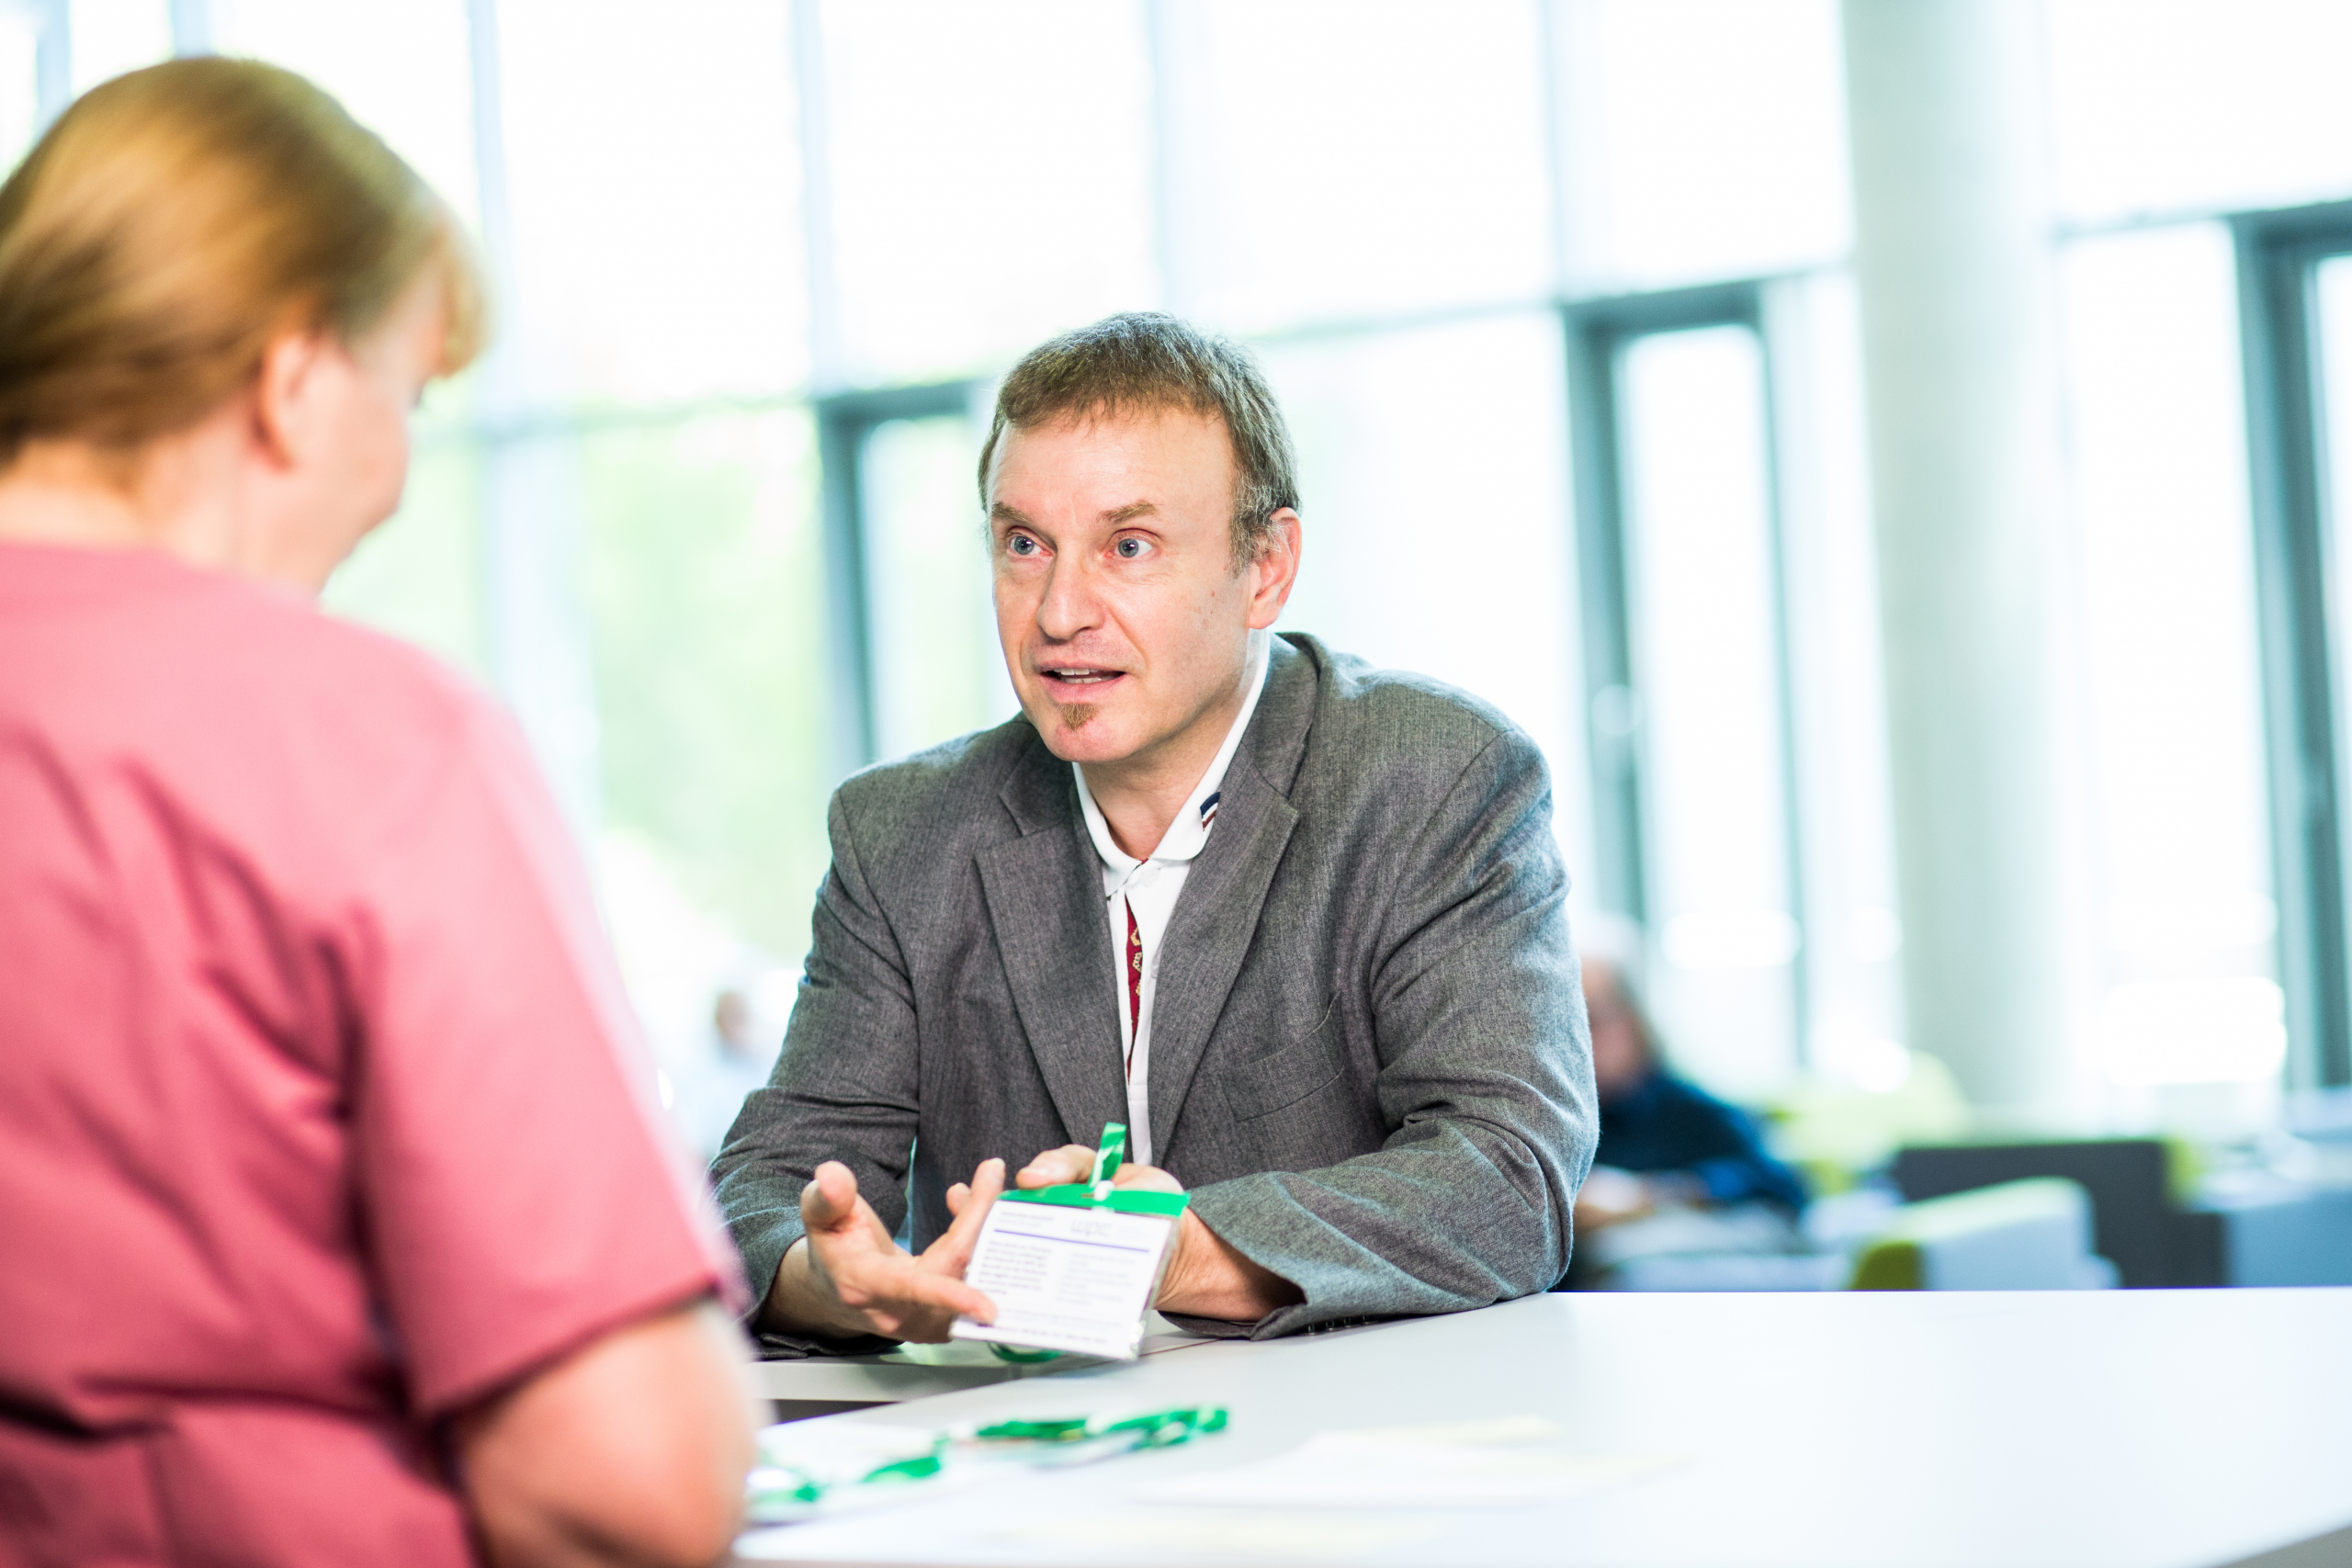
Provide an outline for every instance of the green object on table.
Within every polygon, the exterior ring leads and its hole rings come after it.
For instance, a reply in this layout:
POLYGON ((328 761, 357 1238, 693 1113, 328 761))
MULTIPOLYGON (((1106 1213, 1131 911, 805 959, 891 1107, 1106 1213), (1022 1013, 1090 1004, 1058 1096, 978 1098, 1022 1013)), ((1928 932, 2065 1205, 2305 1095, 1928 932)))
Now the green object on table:
POLYGON ((1221 1406, 1183 1407, 1136 1416, 1102 1427, 1097 1435, 1108 1436, 1123 1432, 1136 1432, 1140 1437, 1135 1447, 1143 1449, 1176 1446, 1196 1437, 1224 1430, 1229 1419, 1227 1409, 1221 1406))
POLYGON ((944 1467, 943 1452, 947 1439, 935 1438, 931 1452, 886 1462, 846 1482, 830 1482, 797 1465, 767 1466, 793 1482, 789 1486, 753 1485, 747 1501, 755 1509, 762 1505, 786 1502, 814 1505, 831 1493, 849 1487, 874 1483, 923 1480, 938 1474, 944 1467))
POLYGON ((943 1467, 943 1459, 935 1450, 933 1453, 895 1461, 878 1467, 861 1477, 860 1484, 889 1481, 908 1481, 924 1479, 937 1474, 943 1467))
POLYGON ((847 1495, 928 1481, 948 1469, 955 1447, 976 1441, 999 1450, 988 1458, 1008 1460, 1031 1469, 1057 1469, 1091 1463, 1146 1450, 1172 1447, 1226 1427, 1228 1415, 1223 1406, 1198 1406, 1150 1412, 1116 1418, 1095 1416, 998 1422, 989 1427, 932 1433, 927 1451, 910 1452, 900 1447, 901 1457, 848 1474, 819 1459, 797 1463, 772 1458, 753 1470, 745 1493, 750 1517, 762 1523, 784 1523, 825 1510, 847 1495))
POLYGON ((1110 1421, 1098 1416, 1001 1422, 978 1428, 972 1435, 982 1442, 1020 1441, 1047 1443, 1070 1443, 1103 1438, 1129 1433, 1136 1434, 1135 1449, 1170 1447, 1225 1428, 1230 1416, 1224 1406, 1192 1406, 1146 1413, 1110 1421))
POLYGON ((1042 1420, 1008 1420, 978 1428, 974 1435, 978 1439, 990 1441, 1015 1440, 1053 1441, 1072 1439, 1085 1435, 1087 1417, 1042 1420))
POLYGON ((1064 1352, 1049 1349, 1024 1349, 991 1341, 989 1348, 996 1358, 1005 1362, 1016 1364, 1035 1364, 1057 1359, 1064 1352))

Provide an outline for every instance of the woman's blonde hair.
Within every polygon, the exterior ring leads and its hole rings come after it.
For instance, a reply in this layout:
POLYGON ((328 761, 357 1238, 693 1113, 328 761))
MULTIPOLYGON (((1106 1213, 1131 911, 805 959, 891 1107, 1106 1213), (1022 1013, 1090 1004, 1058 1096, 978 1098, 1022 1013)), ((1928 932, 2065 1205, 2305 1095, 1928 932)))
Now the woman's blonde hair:
POLYGON ((329 331, 348 347, 361 340, 416 283, 431 276, 441 291, 447 333, 438 370, 453 374, 478 353, 485 327, 481 275, 449 211, 410 167, 327 94, 295 73, 251 61, 191 57, 130 73, 94 88, 65 111, 0 189, 0 465, 35 438, 77 438, 122 454, 198 422, 253 378, 271 341, 288 332, 329 331))

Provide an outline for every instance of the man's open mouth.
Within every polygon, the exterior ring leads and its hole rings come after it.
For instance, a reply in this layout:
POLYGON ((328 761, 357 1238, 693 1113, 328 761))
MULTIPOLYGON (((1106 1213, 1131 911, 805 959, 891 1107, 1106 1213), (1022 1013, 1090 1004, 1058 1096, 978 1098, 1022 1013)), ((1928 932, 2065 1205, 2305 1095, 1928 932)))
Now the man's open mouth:
POLYGON ((1118 670, 1086 666, 1043 667, 1039 672, 1046 680, 1060 684, 1077 686, 1100 686, 1119 678, 1125 672, 1118 670))

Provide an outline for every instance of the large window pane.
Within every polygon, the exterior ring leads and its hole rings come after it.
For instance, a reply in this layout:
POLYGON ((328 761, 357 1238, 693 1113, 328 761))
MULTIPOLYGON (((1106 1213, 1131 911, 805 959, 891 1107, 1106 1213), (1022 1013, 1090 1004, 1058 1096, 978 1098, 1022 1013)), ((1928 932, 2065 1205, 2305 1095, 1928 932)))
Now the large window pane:
POLYGON ((1574 209, 1564 216, 1569 269, 1581 291, 1608 292, 1690 279, 1753 276, 1839 256, 1850 243, 1841 62, 1836 0, 1570 0, 1557 11, 1563 154, 1574 209))
POLYGON ((780 953, 797 954, 805 946, 810 899, 827 860, 823 826, 828 784, 821 743, 830 683, 824 679, 821 545, 814 513, 813 457, 806 416, 798 413, 715 415, 673 425, 597 434, 583 441, 588 522, 586 587, 593 621, 605 822, 658 862, 683 897, 714 924, 780 953))
POLYGON ((1640 698, 1646 893, 1657 960, 1650 980, 1660 1023, 1682 1064, 1706 1080, 1744 1094, 1770 1087, 1797 1062, 1796 957, 1799 953, 1782 720, 1776 561, 1760 345, 1747 329, 1724 326, 1640 338, 1626 350, 1622 371, 1628 571, 1635 689, 1640 698))
POLYGON ((2104 993, 2096 1063, 2128 1111, 2152 1111, 2145 1091, 2173 1082, 2275 1080, 2284 1052, 2275 954, 2262 721, 2233 265, 2227 231, 2205 224, 2075 244, 2062 260, 2083 588, 2104 993))
POLYGON ((2138 212, 2280 205, 2352 192, 2352 96, 2342 88, 2352 52, 2352 7, 2327 0, 2047 0, 2053 139, 2061 208, 2071 218, 2095 220, 2138 212))
POLYGON ((707 1154, 780 1041, 816 889, 827 863, 823 578, 809 421, 798 412, 715 417, 594 434, 582 443, 587 511, 586 591, 593 619, 604 826, 594 851, 605 911, 628 990, 661 1068, 661 1095, 688 1138, 707 1154))
POLYGON ((1177 264, 1180 307, 1249 331, 1299 321, 1544 296, 1554 273, 1539 17, 1533 5, 1496 1, 1442 7, 1371 0, 1337 9, 1318 0, 1208 0, 1168 6, 1162 57, 1170 96, 1170 248, 1177 264))
POLYGON ((168 0, 70 0, 69 13, 72 87, 76 95, 103 81, 169 57, 174 51, 168 0))
POLYGON ((1053 333, 1115 310, 1158 304, 1149 183, 1152 89, 1138 5, 1101 0, 1004 0, 983 6, 933 0, 879 6, 831 0, 823 9, 834 263, 849 381, 940 378, 993 366, 1053 333))
POLYGON ((868 434, 861 457, 871 610, 878 751, 885 758, 903 755, 1011 717, 1017 706, 996 637, 989 564, 973 478, 978 443, 970 423, 956 417, 886 422, 868 434))
POLYGON ((807 377, 805 271, 788 7, 763 0, 677 0, 656 8, 610 0, 501 0, 503 118, 524 383, 536 399, 662 402, 714 395, 771 395, 797 388, 807 377))
POLYGON ((28 10, 0 4, 0 169, 13 169, 31 144, 38 118, 39 102, 37 70, 39 29, 35 17, 28 10))
POLYGON ((475 442, 449 434, 422 442, 412 464, 399 513, 367 537, 331 580, 322 599, 328 609, 415 642, 484 679, 487 666, 481 592, 481 453, 475 442))
POLYGON ((1906 1077, 1896 890, 1875 556, 1867 481, 1860 312, 1851 277, 1840 272, 1780 281, 1765 289, 1766 333, 1772 348, 1774 479, 1781 498, 1782 625, 1789 658, 1788 696, 1799 804, 1806 1066, 1876 1088, 1893 1088, 1906 1077))
POLYGON ((394 6, 357 0, 216 0, 211 8, 214 46, 223 52, 255 56, 300 72, 339 97, 354 117, 379 133, 470 222, 476 216, 476 174, 466 0, 405 0, 394 6))
POLYGON ((1270 348, 1263 356, 1299 447, 1304 543, 1301 575, 1282 623, 1382 666, 1433 675, 1491 702, 1531 734, 1551 762, 1558 827, 1579 897, 1592 864, 1581 728, 1574 722, 1580 687, 1565 467, 1565 373, 1557 318, 1544 311, 1472 323, 1270 348))

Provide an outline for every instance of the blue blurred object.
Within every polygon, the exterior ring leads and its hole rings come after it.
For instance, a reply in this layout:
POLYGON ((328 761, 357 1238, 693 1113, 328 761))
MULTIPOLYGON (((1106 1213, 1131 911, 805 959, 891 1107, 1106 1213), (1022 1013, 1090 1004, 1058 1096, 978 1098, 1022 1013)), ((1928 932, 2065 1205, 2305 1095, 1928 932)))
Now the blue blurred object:
POLYGON ((1602 1102, 1596 1163, 1639 1174, 1688 1172, 1702 1184, 1710 1200, 1720 1205, 1763 1200, 1794 1212, 1804 1209, 1808 1194, 1793 1171, 1764 1151, 1754 1119, 1672 1073, 1660 1068, 1626 1094, 1602 1102))

